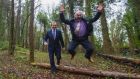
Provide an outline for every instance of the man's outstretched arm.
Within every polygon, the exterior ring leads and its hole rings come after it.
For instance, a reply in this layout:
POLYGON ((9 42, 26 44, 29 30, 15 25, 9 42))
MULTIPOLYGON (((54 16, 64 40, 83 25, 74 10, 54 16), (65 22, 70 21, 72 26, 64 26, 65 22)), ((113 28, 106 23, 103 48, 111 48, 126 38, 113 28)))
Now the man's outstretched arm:
POLYGON ((94 18, 90 19, 90 23, 92 23, 98 20, 102 13, 104 8, 102 3, 100 3, 97 8, 98 11, 94 18))
POLYGON ((65 19, 64 14, 64 6, 63 3, 60 7, 60 20, 66 24, 68 24, 69 26, 70 22, 70 21, 65 19))

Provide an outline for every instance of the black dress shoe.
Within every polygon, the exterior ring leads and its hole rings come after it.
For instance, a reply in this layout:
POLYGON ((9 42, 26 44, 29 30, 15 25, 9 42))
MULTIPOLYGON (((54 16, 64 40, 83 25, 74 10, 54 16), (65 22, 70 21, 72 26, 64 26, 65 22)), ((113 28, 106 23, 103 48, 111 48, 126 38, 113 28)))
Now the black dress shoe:
POLYGON ((51 71, 51 74, 54 75, 56 74, 56 69, 55 71, 51 71))
POLYGON ((60 61, 61 60, 57 61, 57 65, 60 65, 60 61))
POLYGON ((73 60, 75 55, 76 54, 71 54, 71 60, 73 60))

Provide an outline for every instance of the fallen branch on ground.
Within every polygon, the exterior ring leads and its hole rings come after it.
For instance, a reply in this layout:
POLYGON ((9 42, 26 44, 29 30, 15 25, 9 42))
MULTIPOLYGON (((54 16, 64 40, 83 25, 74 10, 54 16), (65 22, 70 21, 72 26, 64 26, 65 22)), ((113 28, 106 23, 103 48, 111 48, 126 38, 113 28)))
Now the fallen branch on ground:
POLYGON ((109 55, 98 53, 97 55, 102 57, 106 59, 110 59, 116 61, 120 63, 125 64, 129 66, 136 67, 140 67, 140 60, 136 59, 128 58, 124 57, 120 57, 111 55, 109 55))
MULTIPOLYGON (((123 79, 127 79, 125 78, 130 79, 140 79, 140 75, 135 74, 131 74, 116 72, 103 71, 99 70, 95 70, 80 68, 78 68, 66 66, 57 66, 57 70, 68 72, 76 74, 85 75, 91 76, 106 77, 116 78, 123 79)), ((50 65, 46 63, 31 63, 31 65, 36 66, 43 68, 50 69, 50 65)))

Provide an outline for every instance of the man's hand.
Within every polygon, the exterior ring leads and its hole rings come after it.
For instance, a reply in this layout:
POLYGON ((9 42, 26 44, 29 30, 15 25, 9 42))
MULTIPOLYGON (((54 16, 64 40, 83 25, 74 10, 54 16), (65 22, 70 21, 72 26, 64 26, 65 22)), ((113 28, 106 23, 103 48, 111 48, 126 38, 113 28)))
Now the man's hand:
POLYGON ((65 8, 64 10, 64 4, 61 4, 60 7, 60 12, 64 12, 65 8))
POLYGON ((62 51, 65 51, 65 48, 63 46, 62 51))
POLYGON ((49 44, 46 42, 44 42, 44 45, 47 46, 49 44))
POLYGON ((48 46, 48 43, 46 42, 44 42, 45 48, 49 47, 48 46))
POLYGON ((102 12, 104 9, 103 3, 99 3, 98 7, 97 8, 98 12, 102 12))

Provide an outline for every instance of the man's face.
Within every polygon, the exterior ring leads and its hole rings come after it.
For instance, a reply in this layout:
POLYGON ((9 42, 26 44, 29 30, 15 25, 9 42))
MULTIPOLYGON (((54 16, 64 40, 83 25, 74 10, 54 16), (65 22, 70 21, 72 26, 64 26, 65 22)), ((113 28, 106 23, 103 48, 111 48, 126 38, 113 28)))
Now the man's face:
POLYGON ((74 15, 75 19, 79 20, 80 19, 82 18, 82 12, 81 11, 77 11, 74 15))
POLYGON ((57 23, 56 22, 52 22, 51 27, 53 29, 57 28, 57 23))

